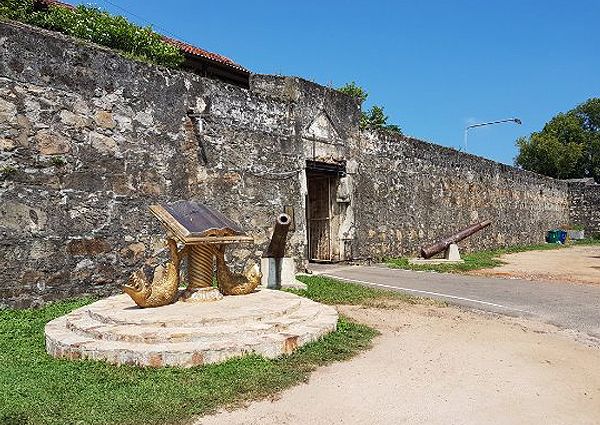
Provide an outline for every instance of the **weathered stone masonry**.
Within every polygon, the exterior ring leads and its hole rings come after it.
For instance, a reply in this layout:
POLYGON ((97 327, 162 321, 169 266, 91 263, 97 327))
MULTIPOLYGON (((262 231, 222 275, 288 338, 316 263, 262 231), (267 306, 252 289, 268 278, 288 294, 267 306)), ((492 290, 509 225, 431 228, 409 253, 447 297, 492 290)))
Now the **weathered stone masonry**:
POLYGON ((546 230, 567 222, 568 204, 566 183, 446 148, 412 139, 364 137, 362 141, 361 169, 365 171, 358 181, 355 191, 361 200, 356 206, 359 234, 357 238, 363 256, 381 257, 413 252, 417 246, 433 241, 477 221, 492 220, 492 228, 480 232, 460 243, 463 248, 490 248, 520 244, 542 243, 546 230))
POLYGON ((494 220, 493 228, 473 238, 466 247, 479 248, 541 241, 545 230, 569 221, 567 184, 414 139, 360 133, 358 126, 359 108, 348 96, 297 78, 252 75, 250 90, 191 74, 129 61, 108 50, 45 31, 11 23, 0 23, 0 270, 0 305, 24 307, 84 293, 112 293, 134 268, 162 250, 162 231, 147 210, 149 204, 192 198, 222 210, 255 237, 256 245, 241 245, 231 253, 234 260, 257 259, 265 248, 275 216, 285 208, 294 210, 295 227, 288 251, 300 261, 309 257, 306 213, 309 187, 325 175, 305 171, 307 160, 337 167, 339 174, 330 174, 324 187, 330 198, 330 259, 341 260, 395 256, 415 252, 418 246, 481 218, 494 220))
MULTIPOLYGON (((258 257, 265 246, 275 215, 288 205, 296 212, 295 231, 290 240, 290 255, 304 258, 303 171, 305 162, 304 135, 308 138, 307 150, 321 143, 313 139, 321 133, 311 123, 323 115, 336 129, 336 137, 347 142, 358 137, 357 107, 343 95, 320 86, 292 78, 255 76, 250 90, 189 74, 129 61, 108 50, 83 44, 67 37, 20 25, 1 23, 0 28, 0 120, 3 180, 0 195, 0 268, 4 271, 0 284, 0 298, 4 305, 24 306, 83 293, 108 294, 142 261, 162 250, 161 230, 147 210, 152 203, 192 198, 216 207, 251 231, 258 245, 242 246, 233 253, 237 258, 258 257)), ((346 149, 339 141, 328 142, 328 157, 342 156, 346 149)))
POLYGON ((595 236, 600 235, 600 184, 595 184, 592 178, 587 180, 569 181, 570 209, 570 223, 581 225, 587 233, 587 236, 595 236))

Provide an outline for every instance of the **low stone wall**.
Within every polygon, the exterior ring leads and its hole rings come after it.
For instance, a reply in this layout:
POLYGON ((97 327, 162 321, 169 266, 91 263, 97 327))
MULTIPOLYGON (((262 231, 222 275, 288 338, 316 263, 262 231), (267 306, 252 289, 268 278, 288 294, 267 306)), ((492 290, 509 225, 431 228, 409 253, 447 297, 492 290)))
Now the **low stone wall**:
POLYGON ((574 225, 578 225, 583 227, 588 237, 591 236, 600 235, 600 184, 595 183, 592 179, 585 180, 573 181, 569 182, 570 208, 570 223, 574 225))

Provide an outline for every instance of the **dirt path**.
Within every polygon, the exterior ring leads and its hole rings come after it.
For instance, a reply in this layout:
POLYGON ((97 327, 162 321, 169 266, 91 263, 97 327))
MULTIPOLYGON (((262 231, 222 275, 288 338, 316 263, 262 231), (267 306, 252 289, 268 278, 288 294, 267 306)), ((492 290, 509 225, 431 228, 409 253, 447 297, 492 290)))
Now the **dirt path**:
POLYGON ((500 267, 472 272, 470 274, 501 277, 512 277, 533 280, 549 280, 576 283, 589 283, 600 284, 600 245, 592 245, 590 246, 577 246, 566 249, 547 251, 530 251, 504 255, 500 259, 508 263, 500 267))
POLYGON ((200 419, 196 425, 277 424, 475 424, 600 424, 600 348, 586 346, 576 342, 568 335, 551 326, 528 321, 462 311, 455 308, 442 308, 417 305, 394 310, 380 310, 344 307, 341 312, 380 329, 382 334, 376 341, 374 348, 351 361, 319 369, 312 375, 310 382, 285 391, 276 400, 253 403, 247 408, 200 419))

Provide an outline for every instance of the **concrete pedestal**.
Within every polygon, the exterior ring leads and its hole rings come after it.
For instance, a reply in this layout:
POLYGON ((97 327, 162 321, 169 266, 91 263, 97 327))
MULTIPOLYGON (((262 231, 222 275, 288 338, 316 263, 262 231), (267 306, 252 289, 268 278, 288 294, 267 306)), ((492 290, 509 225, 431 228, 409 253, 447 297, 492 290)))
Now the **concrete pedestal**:
POLYGON ((273 289, 289 288, 302 289, 306 288, 305 284, 296 280, 295 278, 296 272, 294 258, 290 257, 285 257, 280 259, 270 258, 261 258, 261 270, 262 276, 261 285, 266 288, 273 289), (281 281, 279 286, 277 279, 277 268, 280 267, 281 272, 281 281))
POLYGON ((459 247, 455 244, 451 244, 448 248, 445 253, 445 259, 451 261, 461 261, 461 255, 460 257, 459 247))
POLYGON ((581 240, 585 239, 585 231, 583 230, 567 230, 567 235, 569 239, 574 240, 581 240))

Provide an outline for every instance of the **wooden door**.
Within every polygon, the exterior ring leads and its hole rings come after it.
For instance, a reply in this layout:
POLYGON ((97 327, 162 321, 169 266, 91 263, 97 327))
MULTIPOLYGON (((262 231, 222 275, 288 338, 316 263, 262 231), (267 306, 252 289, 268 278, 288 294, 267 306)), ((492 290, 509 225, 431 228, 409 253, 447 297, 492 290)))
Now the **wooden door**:
POLYGON ((314 261, 332 261, 331 216, 331 180, 329 176, 325 175, 308 176, 308 203, 307 207, 308 223, 309 260, 314 261))

